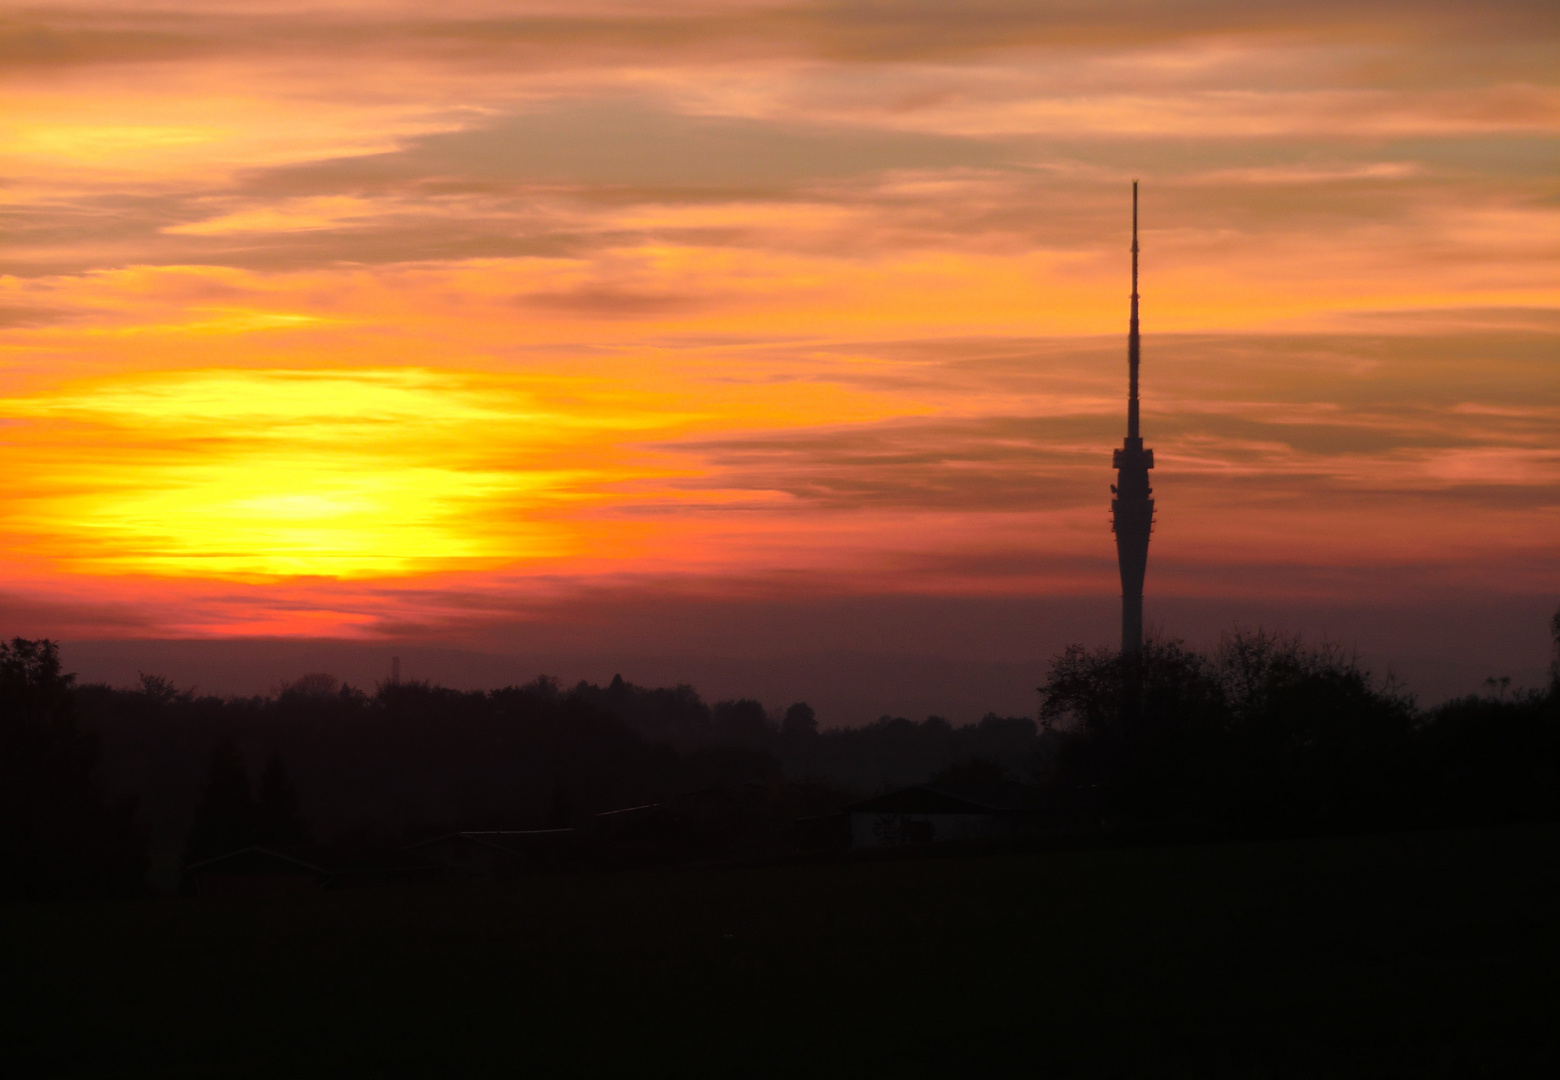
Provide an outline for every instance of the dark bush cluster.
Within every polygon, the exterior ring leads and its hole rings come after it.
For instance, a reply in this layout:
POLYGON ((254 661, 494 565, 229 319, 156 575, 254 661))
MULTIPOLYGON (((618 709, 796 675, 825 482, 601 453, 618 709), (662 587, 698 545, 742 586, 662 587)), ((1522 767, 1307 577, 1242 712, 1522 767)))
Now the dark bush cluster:
POLYGON ((1138 658, 1073 646, 1055 661, 1042 691, 1041 720, 1059 739, 1044 778, 1055 788, 1089 793, 1102 814, 1119 822, 1200 825, 1246 835, 1482 823, 1549 818, 1560 812, 1560 675, 1547 690, 1466 697, 1423 712, 1393 681, 1376 679, 1351 655, 1333 646, 1309 647, 1297 640, 1259 632, 1231 635, 1209 656, 1172 641, 1149 641, 1138 658))

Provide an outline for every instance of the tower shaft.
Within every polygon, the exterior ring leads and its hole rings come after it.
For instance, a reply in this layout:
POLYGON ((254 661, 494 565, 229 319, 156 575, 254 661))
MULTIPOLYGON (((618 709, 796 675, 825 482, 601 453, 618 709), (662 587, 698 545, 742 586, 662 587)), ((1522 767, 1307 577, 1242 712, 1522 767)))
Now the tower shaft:
POLYGON ((1140 338, 1139 330, 1137 181, 1133 182, 1132 284, 1128 347, 1129 381, 1127 432, 1122 447, 1114 451, 1113 465, 1119 475, 1112 489, 1112 526, 1115 533, 1122 590, 1122 656, 1139 656, 1143 645, 1143 589, 1149 543, 1154 517, 1154 504, 1148 473, 1154 466, 1152 449, 1144 449, 1140 431, 1139 394, 1140 338))
POLYGON ((1128 439, 1140 438, 1139 382, 1140 352, 1138 269, 1139 246, 1138 241, 1138 214, 1137 181, 1133 181, 1133 207, 1131 261, 1132 291, 1130 297, 1129 340, 1128 344, 1129 364, 1128 439))

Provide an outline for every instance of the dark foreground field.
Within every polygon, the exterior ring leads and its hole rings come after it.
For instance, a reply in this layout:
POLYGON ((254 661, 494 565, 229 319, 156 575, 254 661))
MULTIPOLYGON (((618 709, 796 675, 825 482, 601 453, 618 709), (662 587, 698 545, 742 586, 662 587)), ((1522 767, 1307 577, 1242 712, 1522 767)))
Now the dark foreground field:
POLYGON ((725 1076, 835 1074, 866 1076, 1560 1076, 1560 826, 1240 845, 1030 854, 753 869, 549 877, 494 887, 426 887, 326 894, 279 902, 178 900, 4 909, 0 953, 10 1001, 3 1018, 8 1073, 44 1076, 725 1076))

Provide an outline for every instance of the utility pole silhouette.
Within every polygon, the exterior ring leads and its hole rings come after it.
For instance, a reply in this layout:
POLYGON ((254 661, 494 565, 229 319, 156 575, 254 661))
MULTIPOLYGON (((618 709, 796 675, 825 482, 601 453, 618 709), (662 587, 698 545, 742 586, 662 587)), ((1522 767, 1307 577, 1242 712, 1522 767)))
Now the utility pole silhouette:
POLYGON ((1122 590, 1122 658, 1139 658, 1143 647, 1143 589, 1150 536, 1154 518, 1154 504, 1148 471, 1154 467, 1153 450, 1143 448, 1139 419, 1139 376, 1140 354, 1138 272, 1138 182, 1133 180, 1132 280, 1128 351, 1129 375, 1128 424, 1123 446, 1113 452, 1113 466, 1118 472, 1117 484, 1112 485, 1112 528, 1115 533, 1122 590))

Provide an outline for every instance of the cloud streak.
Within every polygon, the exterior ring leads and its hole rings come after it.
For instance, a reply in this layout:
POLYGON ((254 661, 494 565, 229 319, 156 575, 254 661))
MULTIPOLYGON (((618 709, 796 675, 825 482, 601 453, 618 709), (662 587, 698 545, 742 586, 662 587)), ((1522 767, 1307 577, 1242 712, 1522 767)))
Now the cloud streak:
POLYGON ((1145 424, 1160 464, 1154 587, 1178 596, 1355 595, 1372 575, 1389 599, 1440 588, 1560 590, 1552 542, 1560 513, 1560 387, 1552 360, 1560 333, 1560 22, 1551 5, 1130 3, 456 4, 139 4, 85 1, 32 7, 0 24, 5 174, 0 180, 0 549, 22 611, 98 609, 117 632, 375 634, 492 623, 522 601, 626 582, 663 595, 1112 595, 1107 449, 1121 434, 1128 180, 1144 181, 1145 424))

